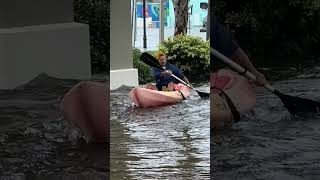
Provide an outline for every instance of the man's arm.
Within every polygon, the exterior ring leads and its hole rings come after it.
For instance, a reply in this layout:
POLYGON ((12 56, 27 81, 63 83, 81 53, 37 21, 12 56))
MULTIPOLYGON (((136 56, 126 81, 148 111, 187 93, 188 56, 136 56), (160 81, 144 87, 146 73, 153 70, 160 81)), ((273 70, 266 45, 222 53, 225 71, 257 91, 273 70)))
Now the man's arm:
POLYGON ((155 80, 158 80, 161 76, 161 71, 157 70, 159 69, 153 68, 152 73, 153 76, 155 80))
POLYGON ((172 71, 168 70, 166 71, 161 72, 160 77, 167 76, 171 76, 172 75, 172 71))
POLYGON ((245 53, 240 47, 236 49, 233 53, 230 58, 235 62, 245 68, 249 71, 254 74, 258 74, 258 72, 254 66, 253 65, 246 53, 245 53))
POLYGON ((231 56, 230 58, 237 63, 245 68, 256 76, 256 84, 262 86, 268 83, 264 75, 257 70, 254 66, 245 52, 239 47, 231 56))
POLYGON ((190 83, 187 77, 183 74, 182 70, 177 67, 173 65, 172 65, 175 70, 174 71, 176 74, 175 75, 186 82, 190 84, 190 83))
POLYGON ((190 84, 189 80, 185 77, 187 76, 184 76, 183 79, 184 81, 190 84))
MULTIPOLYGON (((233 36, 232 36, 231 32, 227 31, 217 20, 215 16, 212 19, 213 28, 211 30, 211 47, 215 48, 216 49, 220 52, 234 61, 245 68, 256 76, 256 83, 259 85, 263 85, 267 83, 266 79, 265 79, 264 75, 257 71, 257 69, 255 68, 247 55, 235 41, 233 36)), ((214 68, 214 64, 210 66, 213 66, 210 68, 214 68)), ((215 59, 211 59, 212 62, 215 59)))

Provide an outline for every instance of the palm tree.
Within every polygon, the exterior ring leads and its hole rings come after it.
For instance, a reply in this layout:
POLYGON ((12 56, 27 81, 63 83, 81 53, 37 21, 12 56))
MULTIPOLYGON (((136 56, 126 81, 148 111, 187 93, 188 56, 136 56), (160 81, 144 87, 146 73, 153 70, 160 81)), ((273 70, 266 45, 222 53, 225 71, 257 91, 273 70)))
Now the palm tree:
POLYGON ((175 31, 174 35, 185 34, 187 33, 188 21, 188 10, 189 0, 172 0, 174 6, 175 18, 175 31))

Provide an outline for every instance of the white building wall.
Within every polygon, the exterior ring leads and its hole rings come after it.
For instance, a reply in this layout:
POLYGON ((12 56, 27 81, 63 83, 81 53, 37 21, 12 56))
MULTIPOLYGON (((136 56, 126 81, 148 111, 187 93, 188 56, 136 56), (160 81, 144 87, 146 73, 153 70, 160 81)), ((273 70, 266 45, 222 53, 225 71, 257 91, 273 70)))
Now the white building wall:
POLYGON ((123 1, 117 0, 111 0, 110 5, 110 87, 112 90, 117 88, 122 85, 133 86, 138 86, 138 71, 135 69, 133 69, 132 41, 132 35, 131 12, 131 4, 130 0, 123 1))
POLYGON ((90 51, 89 34, 89 29, 88 25, 76 23, 73 22, 73 15, 72 0, 57 1, 55 0, 32 0, 28 1, 10 0, 1 0, 0 5, 0 89, 12 89, 29 81, 40 73, 45 73, 54 77, 70 79, 89 79, 91 75, 90 51))

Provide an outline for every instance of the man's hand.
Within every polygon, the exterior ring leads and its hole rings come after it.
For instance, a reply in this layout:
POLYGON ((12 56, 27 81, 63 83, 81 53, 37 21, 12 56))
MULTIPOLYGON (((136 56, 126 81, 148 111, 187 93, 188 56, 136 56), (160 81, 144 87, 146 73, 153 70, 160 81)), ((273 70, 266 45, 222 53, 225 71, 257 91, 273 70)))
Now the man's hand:
POLYGON ((263 86, 268 83, 264 75, 256 70, 256 69, 253 65, 246 53, 239 47, 236 51, 232 54, 231 59, 241 66, 245 68, 256 76, 256 81, 254 81, 255 84, 259 86, 263 86))
POLYGON ((168 70, 165 71, 160 74, 163 76, 171 76, 172 75, 172 71, 168 70))
POLYGON ((188 79, 188 77, 187 79, 184 75, 183 79, 184 81, 191 85, 191 84, 188 79))
POLYGON ((265 77, 262 73, 258 72, 256 72, 253 74, 257 77, 256 78, 255 84, 259 86, 263 86, 268 83, 267 82, 267 81, 265 77))

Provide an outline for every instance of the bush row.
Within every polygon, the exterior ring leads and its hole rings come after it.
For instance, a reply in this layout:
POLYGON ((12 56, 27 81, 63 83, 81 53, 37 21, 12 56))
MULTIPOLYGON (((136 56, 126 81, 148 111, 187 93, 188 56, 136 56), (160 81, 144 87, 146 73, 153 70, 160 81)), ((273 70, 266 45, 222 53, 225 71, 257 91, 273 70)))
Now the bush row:
MULTIPOLYGON (((170 38, 162 43, 158 49, 168 55, 168 62, 173 64, 180 68, 191 82, 197 82, 195 83, 204 82, 208 82, 209 76, 210 57, 209 50, 209 41, 205 41, 198 37, 191 36, 187 35, 179 35, 170 38)), ((133 58, 134 68, 137 68, 139 73, 139 83, 143 84, 154 81, 151 75, 151 68, 139 60, 140 54, 141 56, 141 51, 137 49, 133 49, 133 58)), ((155 55, 157 51, 149 52, 153 55, 155 55)))

